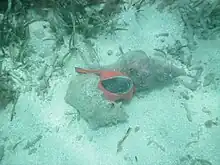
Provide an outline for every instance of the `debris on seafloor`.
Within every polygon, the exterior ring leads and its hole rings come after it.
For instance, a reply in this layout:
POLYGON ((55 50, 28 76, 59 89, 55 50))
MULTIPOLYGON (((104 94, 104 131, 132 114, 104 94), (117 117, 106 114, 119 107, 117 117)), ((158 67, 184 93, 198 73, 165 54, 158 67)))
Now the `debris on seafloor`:
POLYGON ((188 154, 188 155, 180 157, 179 160, 179 165, 211 165, 213 164, 209 161, 205 159, 200 158, 196 158, 188 154))
POLYGON ((27 142, 23 149, 25 150, 31 148, 33 148, 37 142, 41 140, 43 136, 41 134, 39 135, 34 139, 30 141, 27 142))
POLYGON ((203 134, 203 127, 200 125, 197 131, 191 133, 191 137, 195 139, 197 141, 199 141, 201 137, 203 134))
POLYGON ((208 86, 213 83, 215 78, 215 74, 214 73, 210 73, 208 74, 204 77, 203 86, 204 87, 208 86))
POLYGON ((0 164, 3 158, 5 153, 5 149, 4 145, 0 145, 0 164))
POLYGON ((197 89, 200 85, 201 84, 197 81, 194 80, 196 79, 192 79, 188 80, 190 79, 186 79, 184 80, 180 80, 180 83, 186 88, 191 90, 192 91, 198 90, 197 89))
POLYGON ((123 146, 122 146, 125 140, 126 140, 130 133, 132 129, 133 128, 129 127, 126 132, 124 136, 123 136, 121 140, 120 139, 117 145, 117 153, 122 151, 123 150, 123 146))
POLYGON ((113 51, 112 50, 108 50, 107 53, 108 57, 109 56, 113 55, 113 51))
POLYGON ((207 107, 203 107, 202 109, 202 113, 203 112, 208 115, 211 115, 212 113, 207 107))
POLYGON ((193 65, 195 66, 191 66, 187 68, 189 73, 187 74, 188 75, 180 79, 178 79, 181 84, 186 88, 192 91, 198 90, 197 89, 201 84, 200 79, 202 74, 204 70, 204 68, 200 65, 193 65))
POLYGON ((169 35, 169 33, 160 33, 156 35, 157 38, 162 37, 168 37, 169 35))
POLYGON ((198 143, 198 140, 194 140, 189 142, 184 146, 187 148, 191 146, 193 144, 198 143))
POLYGON ((32 148, 28 151, 28 155, 29 155, 33 154, 37 152, 37 148, 32 148))
POLYGON ((140 129, 139 125, 138 127, 137 125, 134 130, 135 133, 139 131, 140 129))
POLYGON ((10 115, 10 120, 11 122, 14 118, 16 114, 15 110, 16 112, 16 107, 19 96, 19 92, 17 92, 13 101, 12 102, 13 106, 12 104, 12 107, 10 115))
POLYGON ((186 112, 186 116, 189 122, 192 122, 192 113, 187 103, 186 102, 182 104, 186 112))
POLYGON ((136 163, 134 164, 138 163, 139 159, 137 155, 134 156, 129 154, 125 154, 124 156, 124 160, 130 164, 134 165, 132 164, 136 163))
POLYGON ((208 120, 204 122, 205 127, 208 128, 212 128, 214 126, 218 126, 219 122, 218 123, 218 118, 217 117, 214 119, 208 120))
POLYGON ((189 100, 190 99, 189 92, 187 91, 184 91, 180 92, 180 97, 186 100, 189 100))
POLYGON ((165 152, 166 149, 163 147, 165 146, 163 146, 156 141, 150 138, 148 143, 146 144, 149 145, 153 144, 154 145, 159 149, 164 152, 165 152))
POLYGON ((12 146, 12 147, 13 152, 22 141, 23 143, 23 138, 22 140, 20 140, 17 142, 12 146))

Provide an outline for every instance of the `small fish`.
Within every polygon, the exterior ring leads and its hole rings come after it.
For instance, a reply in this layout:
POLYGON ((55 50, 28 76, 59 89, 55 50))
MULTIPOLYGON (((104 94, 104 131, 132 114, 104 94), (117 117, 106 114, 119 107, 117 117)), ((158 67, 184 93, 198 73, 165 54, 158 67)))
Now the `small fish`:
POLYGON ((103 93, 106 99, 112 101, 127 100, 131 100, 135 91, 135 88, 132 80, 126 75, 122 73, 117 71, 101 70, 86 69, 77 67, 75 67, 75 71, 78 73, 83 74, 94 74, 99 75, 100 79, 99 84, 98 82, 98 87, 103 93))

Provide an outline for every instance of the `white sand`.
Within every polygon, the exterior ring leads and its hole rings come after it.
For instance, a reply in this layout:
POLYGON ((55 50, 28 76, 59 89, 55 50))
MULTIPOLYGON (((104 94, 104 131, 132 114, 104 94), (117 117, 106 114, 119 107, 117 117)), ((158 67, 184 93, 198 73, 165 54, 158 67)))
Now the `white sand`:
MULTIPOLYGON (((196 158, 209 160, 214 165, 220 165, 220 128, 215 126, 209 129, 204 126, 204 122, 215 117, 220 116, 220 93, 219 82, 206 87, 201 87, 196 91, 192 92, 182 86, 178 87, 173 85, 160 90, 156 90, 141 98, 134 97, 131 103, 125 106, 129 115, 129 119, 128 123, 108 128, 104 128, 94 131, 88 129, 87 125, 83 120, 70 122, 74 115, 65 115, 65 112, 71 112, 72 108, 65 103, 63 99, 69 82, 69 76, 58 76, 52 83, 50 92, 51 94, 51 100, 41 100, 36 96, 34 92, 22 94, 16 106, 16 114, 15 119, 11 122, 9 121, 10 107, 0 113, 0 135, 5 146, 5 154, 0 165, 134 165, 177 165, 180 158, 189 154, 196 158), (186 101, 179 96, 181 91, 188 91, 193 96, 187 103, 192 114, 192 122, 189 122, 186 117, 186 112, 182 105, 186 101), (130 126, 133 130, 123 144, 123 150, 116 155, 118 141, 122 138, 130 126), (29 139, 31 141, 36 138, 40 133, 42 135, 42 139, 36 143, 33 147, 27 150, 23 149, 29 139), (211 111, 210 115, 201 111, 204 107, 211 111), (19 140, 22 140, 13 151, 12 148, 19 140), (134 127, 140 127, 139 132, 134 132, 134 127), (191 144, 187 147, 186 145, 193 141, 199 141, 191 144), (29 154, 32 150, 35 153, 29 154), (138 158, 136 163, 135 156, 138 158)), ((103 64, 111 63, 117 60, 118 47, 121 46, 124 51, 139 49, 144 50, 148 55, 152 54, 154 48, 160 48, 164 45, 171 44, 176 40, 181 38, 183 27, 179 18, 169 14, 161 14, 152 8, 146 7, 144 12, 141 12, 138 23, 132 10, 121 14, 121 19, 130 24, 128 31, 118 31, 115 36, 101 36, 97 41, 96 47, 103 64), (168 37, 157 38, 155 35, 166 32, 172 35, 168 37), (112 50, 114 55, 110 56, 106 55, 108 50, 112 50), (160 42, 160 38, 164 38, 165 42, 160 42)), ((205 69, 205 73, 212 72, 219 76, 220 70, 220 51, 219 42, 215 41, 201 41, 199 47, 193 54, 194 61, 199 61, 206 62, 205 69)), ((73 74, 74 62, 66 71, 65 75, 73 74)), ((51 47, 44 46, 43 51, 51 53, 51 47)), ((42 43, 37 46, 41 52, 42 50, 41 46, 46 44, 42 43)))

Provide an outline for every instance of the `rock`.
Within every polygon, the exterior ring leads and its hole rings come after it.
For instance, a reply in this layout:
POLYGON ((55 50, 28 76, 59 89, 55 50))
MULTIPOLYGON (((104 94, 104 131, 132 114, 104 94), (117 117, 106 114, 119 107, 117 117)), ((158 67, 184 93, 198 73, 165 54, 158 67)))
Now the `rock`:
POLYGON ((173 62, 161 57, 149 57, 144 51, 140 50, 136 50, 134 51, 130 51, 122 55, 118 61, 116 63, 109 66, 104 67, 104 68, 115 69, 125 73, 132 79, 135 85, 137 92, 142 91, 148 89, 154 89, 162 85, 162 86, 167 84, 168 83, 174 78, 179 76, 186 75, 186 73, 183 67, 179 66, 173 62))
POLYGON ((102 92, 98 89, 98 85, 99 77, 93 74, 81 74, 83 75, 78 75, 71 80, 68 87, 65 98, 66 103, 70 105, 76 109, 79 113, 81 118, 83 118, 88 124, 91 129, 97 129, 101 127, 110 126, 126 121, 128 117, 124 110, 120 105, 120 103, 116 104, 115 102, 114 104, 105 99, 102 92))

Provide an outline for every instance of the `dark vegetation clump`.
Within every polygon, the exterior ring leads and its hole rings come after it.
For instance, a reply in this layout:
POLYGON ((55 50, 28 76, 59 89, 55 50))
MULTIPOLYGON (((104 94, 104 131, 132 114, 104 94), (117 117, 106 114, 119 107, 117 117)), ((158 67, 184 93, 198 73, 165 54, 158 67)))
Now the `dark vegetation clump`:
POLYGON ((14 102, 16 98, 16 92, 13 86, 13 82, 10 78, 10 75, 6 72, 2 71, 1 66, 1 60, 0 63, 0 111, 3 107, 4 109, 6 105, 12 101, 14 102))
POLYGON ((11 73, 19 67, 28 67, 26 58, 28 55, 27 50, 30 37, 29 26, 32 23, 36 21, 45 21, 49 22, 51 30, 55 37, 56 43, 60 45, 64 43, 63 37, 71 35, 70 44, 74 48, 74 38, 75 34, 81 34, 85 39, 94 38, 98 35, 104 33, 111 33, 118 29, 114 28, 117 26, 117 21, 114 21, 114 16, 120 12, 122 4, 125 3, 121 0, 2 0, 0 3, 0 106, 4 107, 11 101, 15 100, 15 98, 17 91, 15 79, 11 73), (10 59, 12 59, 14 68, 8 68, 4 66, 10 59), (17 47, 19 51, 18 54, 9 50, 15 50, 17 47))
MULTIPOLYGON (((162 12, 164 10, 169 10, 170 12, 177 11, 176 13, 178 13, 181 18, 180 20, 184 23, 185 28, 184 29, 184 34, 183 38, 184 38, 188 41, 188 45, 190 49, 194 49, 197 47, 195 47, 197 43, 195 38, 203 40, 212 40, 219 39, 220 37, 220 1, 218 0, 205 1, 203 0, 184 0, 186 1, 180 0, 165 0, 161 1, 158 1, 158 4, 157 9, 162 12)), ((155 0, 148 0, 154 3, 155 3, 155 0)))

